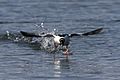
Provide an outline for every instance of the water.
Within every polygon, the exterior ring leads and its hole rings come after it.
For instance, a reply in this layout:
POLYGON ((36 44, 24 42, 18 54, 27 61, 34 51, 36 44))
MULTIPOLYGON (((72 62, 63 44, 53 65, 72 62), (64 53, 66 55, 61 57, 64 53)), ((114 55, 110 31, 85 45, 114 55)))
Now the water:
POLYGON ((120 61, 119 63, 120 57, 119 51, 120 49, 120 40, 119 42, 120 36, 119 38, 120 30, 120 1, 118 0, 62 0, 26 0, 0 0, 0 56, 0 80, 116 80, 114 79, 119 80, 120 78, 120 61), (64 55, 60 54, 56 55, 56 62, 54 62, 53 54, 51 54, 44 50, 39 49, 39 47, 35 45, 29 44, 27 44, 23 42, 15 42, 11 40, 7 40, 5 36, 3 39, 4 34, 6 34, 6 31, 11 31, 9 32, 18 34, 21 30, 25 31, 32 32, 36 31, 39 28, 34 25, 42 23, 43 22, 45 27, 47 27, 51 32, 55 27, 60 33, 83 32, 84 32, 92 30, 101 27, 105 28, 104 29, 102 33, 97 35, 87 36, 89 37, 72 38, 71 40, 71 44, 70 49, 73 53, 74 54, 69 57, 69 59, 65 59, 64 55))

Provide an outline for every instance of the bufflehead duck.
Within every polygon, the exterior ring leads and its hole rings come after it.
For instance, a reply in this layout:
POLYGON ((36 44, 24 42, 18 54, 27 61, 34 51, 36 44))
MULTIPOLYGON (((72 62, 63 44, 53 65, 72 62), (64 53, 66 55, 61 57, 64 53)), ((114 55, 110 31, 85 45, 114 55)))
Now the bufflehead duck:
POLYGON ((39 33, 41 34, 32 33, 21 31, 20 32, 23 36, 30 37, 53 37, 54 38, 53 41, 54 39, 55 48, 56 48, 60 45, 65 47, 64 52, 64 54, 69 55, 69 53, 68 46, 70 42, 70 38, 76 36, 85 36, 92 35, 100 33, 103 29, 104 28, 99 28, 97 29, 96 29, 92 31, 84 33, 78 33, 64 34, 60 34, 56 35, 51 33, 39 33))

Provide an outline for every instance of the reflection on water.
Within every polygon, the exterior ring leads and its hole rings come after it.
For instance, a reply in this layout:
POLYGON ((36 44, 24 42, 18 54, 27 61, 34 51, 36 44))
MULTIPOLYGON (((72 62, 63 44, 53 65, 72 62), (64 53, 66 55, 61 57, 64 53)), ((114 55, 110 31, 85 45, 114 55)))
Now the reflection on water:
POLYGON ((70 68, 70 63, 68 58, 64 58, 64 59, 55 60, 54 63, 54 77, 61 77, 62 74, 61 74, 63 70, 69 70, 70 68))
POLYGON ((69 64, 70 63, 68 58, 64 58, 66 59, 56 60, 55 59, 54 64, 57 66, 58 65, 60 69, 70 69, 69 64))

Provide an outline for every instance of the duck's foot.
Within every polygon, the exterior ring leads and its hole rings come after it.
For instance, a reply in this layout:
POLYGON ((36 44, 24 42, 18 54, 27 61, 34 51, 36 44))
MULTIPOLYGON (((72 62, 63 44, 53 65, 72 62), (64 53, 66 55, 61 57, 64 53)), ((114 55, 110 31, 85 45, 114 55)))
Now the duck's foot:
POLYGON ((70 52, 68 51, 66 51, 62 53, 64 54, 62 55, 74 55, 70 52))

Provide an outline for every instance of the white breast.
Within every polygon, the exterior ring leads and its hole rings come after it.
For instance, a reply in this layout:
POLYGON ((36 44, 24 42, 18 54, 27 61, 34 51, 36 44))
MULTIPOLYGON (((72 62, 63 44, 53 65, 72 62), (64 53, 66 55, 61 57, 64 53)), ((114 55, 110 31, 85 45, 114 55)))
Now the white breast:
POLYGON ((60 41, 59 40, 64 37, 56 36, 55 35, 54 42, 60 44, 60 41))

